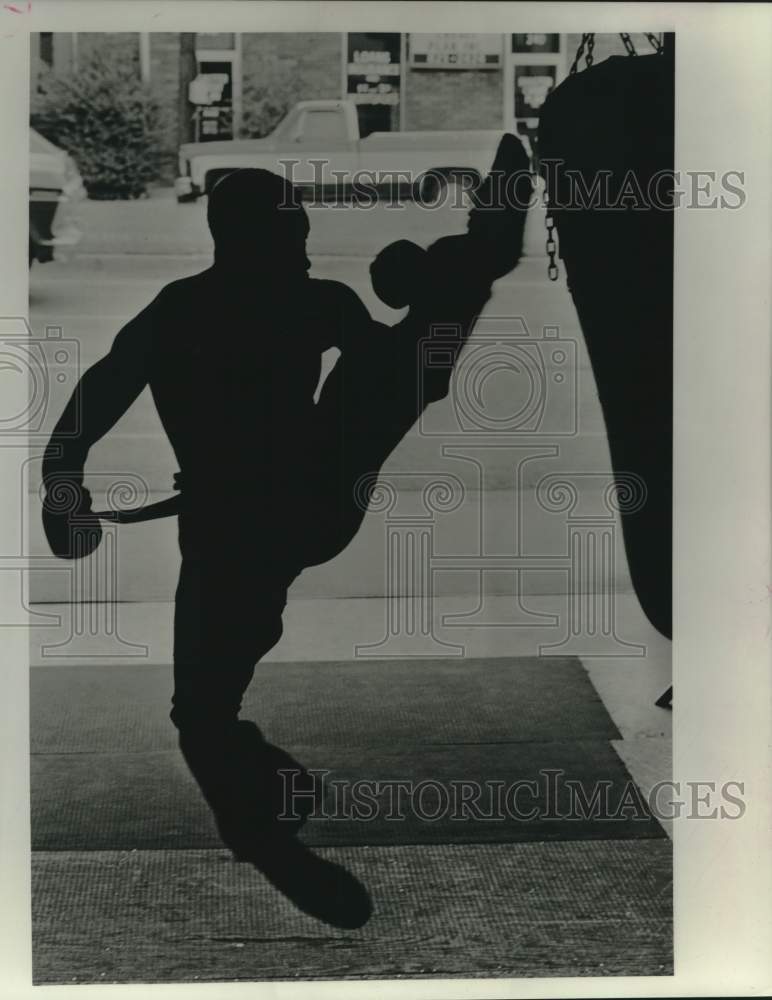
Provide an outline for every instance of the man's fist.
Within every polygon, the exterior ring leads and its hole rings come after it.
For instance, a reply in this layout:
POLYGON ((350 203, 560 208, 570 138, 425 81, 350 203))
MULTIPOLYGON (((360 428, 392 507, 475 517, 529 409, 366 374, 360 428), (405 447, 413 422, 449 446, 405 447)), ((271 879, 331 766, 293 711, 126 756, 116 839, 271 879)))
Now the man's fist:
POLYGON ((370 266, 371 279, 374 291, 383 302, 392 308, 399 309, 412 304, 418 296, 425 280, 426 260, 426 251, 416 244, 407 240, 399 240, 382 249, 370 266))
POLYGON ((63 477, 52 480, 48 483, 42 511, 43 526, 49 545, 56 556, 65 559, 78 559, 91 554, 98 546, 102 537, 102 528, 99 520, 92 511, 90 494, 77 479, 63 477))

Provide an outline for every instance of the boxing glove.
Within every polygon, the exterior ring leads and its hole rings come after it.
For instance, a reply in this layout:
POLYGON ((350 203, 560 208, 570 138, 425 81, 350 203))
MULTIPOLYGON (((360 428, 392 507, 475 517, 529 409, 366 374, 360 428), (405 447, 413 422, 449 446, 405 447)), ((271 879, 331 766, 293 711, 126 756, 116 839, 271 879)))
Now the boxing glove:
POLYGON ((75 479, 62 477, 49 482, 43 503, 42 518, 44 531, 51 550, 60 559, 79 559, 89 555, 98 547, 102 537, 102 530, 99 519, 92 511, 90 493, 75 479))

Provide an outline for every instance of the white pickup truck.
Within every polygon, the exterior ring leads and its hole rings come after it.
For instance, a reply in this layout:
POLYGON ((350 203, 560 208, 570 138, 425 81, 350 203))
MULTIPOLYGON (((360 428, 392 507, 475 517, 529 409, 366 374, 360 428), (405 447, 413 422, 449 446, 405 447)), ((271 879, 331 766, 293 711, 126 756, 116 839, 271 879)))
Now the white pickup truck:
POLYGON ((450 183, 471 184, 487 174, 502 133, 496 130, 377 132, 360 139, 356 105, 350 100, 310 100, 297 103, 271 134, 261 139, 213 141, 182 144, 179 154, 179 176, 174 184, 178 201, 190 201, 207 192, 221 175, 242 167, 261 167, 287 176, 305 192, 315 196, 333 190, 337 195, 354 192, 372 198, 377 193, 398 191, 428 202, 437 201, 450 183))

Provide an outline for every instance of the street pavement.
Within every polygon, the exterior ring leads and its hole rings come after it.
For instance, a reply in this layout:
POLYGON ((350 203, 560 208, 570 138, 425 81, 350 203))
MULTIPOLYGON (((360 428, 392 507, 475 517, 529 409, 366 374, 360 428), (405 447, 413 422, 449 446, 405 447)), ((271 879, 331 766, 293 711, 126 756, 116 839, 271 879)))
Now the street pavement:
MULTIPOLYGON (((79 223, 84 235, 78 250, 80 255, 144 254, 163 255, 211 253, 211 243, 206 224, 206 199, 202 198, 193 203, 178 204, 168 188, 152 190, 149 197, 132 201, 85 201, 78 211, 79 223)), ((341 205, 306 202, 311 224, 309 251, 315 255, 371 256, 394 239, 408 238, 424 245, 441 236, 463 231, 466 221, 466 209, 449 199, 434 209, 408 202, 393 205, 385 200, 368 209, 341 205)), ((543 254, 545 241, 544 210, 536 204, 529 212, 525 247, 532 254, 543 254)))

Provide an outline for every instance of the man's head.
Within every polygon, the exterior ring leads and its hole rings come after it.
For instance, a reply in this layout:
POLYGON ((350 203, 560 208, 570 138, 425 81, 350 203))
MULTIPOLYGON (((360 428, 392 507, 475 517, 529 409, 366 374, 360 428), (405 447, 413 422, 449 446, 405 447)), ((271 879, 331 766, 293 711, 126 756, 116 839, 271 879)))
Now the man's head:
POLYGON ((236 170, 222 177, 214 186, 208 198, 207 220, 215 245, 216 262, 243 269, 254 265, 268 267, 275 277, 304 275, 310 266, 305 249, 309 226, 308 219, 298 192, 290 181, 267 170, 250 168, 236 170))

